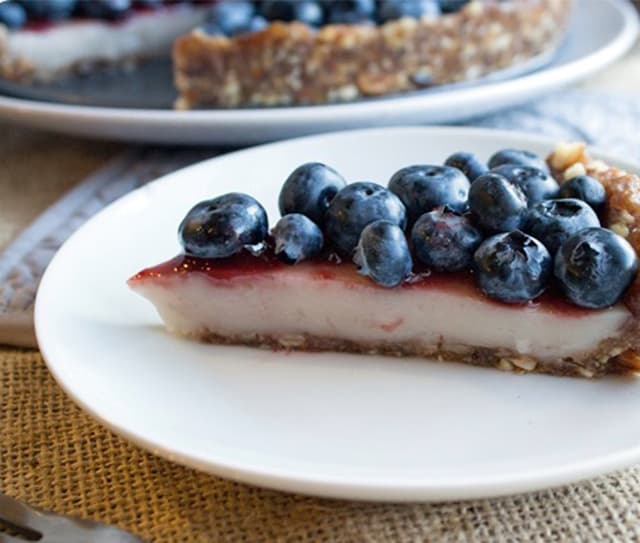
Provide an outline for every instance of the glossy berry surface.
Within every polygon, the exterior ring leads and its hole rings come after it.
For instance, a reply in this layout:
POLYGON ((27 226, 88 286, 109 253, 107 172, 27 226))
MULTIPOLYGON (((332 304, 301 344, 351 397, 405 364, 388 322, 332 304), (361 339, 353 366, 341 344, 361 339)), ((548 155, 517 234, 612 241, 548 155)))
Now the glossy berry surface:
POLYGON ((322 163, 314 162, 301 165, 292 172, 284 183, 279 196, 279 208, 281 215, 293 213, 300 213, 307 216, 321 228, 324 224, 325 214, 331 202, 338 192, 347 185, 343 177, 332 168, 322 163))
POLYGON ((285 21, 283 22, 298 21, 313 26, 320 26, 323 22, 323 10, 319 2, 311 0, 266 0, 260 4, 260 12, 268 21, 285 21))
POLYGON ((77 4, 76 0, 20 0, 20 2, 25 9, 30 18, 46 20, 56 20, 63 19, 70 16, 77 4))
POLYGON ((407 221, 405 207, 397 196, 383 187, 374 183, 366 182, 358 182, 346 186, 337 194, 328 207, 325 217, 325 228, 328 239, 341 254, 351 256, 365 227, 376 220, 385 220, 397 225, 403 230, 406 226, 407 221))
POLYGON ((460 271, 470 267, 473 259, 473 254, 483 240, 483 235, 471 222, 467 216, 457 214, 446 209, 439 208, 421 216, 413 226, 411 234, 411 241, 415 258, 435 271, 443 271, 447 272, 460 271))
POLYGON ((486 164, 479 159, 474 154, 467 152, 458 152, 449 156, 445 161, 445 165, 459 169, 467 177, 470 182, 472 182, 478 177, 487 173, 488 173, 489 169, 486 164))
POLYGON ((499 234, 485 240, 476 251, 474 257, 474 270, 476 279, 481 291, 490 297, 508 303, 519 303, 534 299, 543 293, 547 286, 552 274, 552 258, 543 244, 534 238, 517 230, 512 232, 499 234))
POLYGON ((536 168, 545 172, 549 171, 548 167, 544 160, 537 155, 529 151, 517 149, 503 149, 492 155, 488 162, 489 169, 493 169, 505 164, 509 164, 536 168))
POLYGON ((638 269, 638 261, 634 250, 626 240, 610 230, 602 228, 589 228, 571 236, 561 247, 556 255, 554 271, 562 286, 567 297, 578 306, 597 309, 609 307, 618 302, 635 277, 638 269))
POLYGON ((378 22, 383 23, 405 17, 419 18, 423 16, 436 16, 440 15, 440 6, 437 0, 381 0, 378 7, 377 16, 378 22))
POLYGON ((462 212, 466 210, 470 184, 465 175, 458 169, 447 166, 421 165, 415 165, 401 169, 393 175, 389 182, 389 189, 400 198, 407 209, 410 223, 414 222, 422 214, 444 205, 455 211, 462 212))
POLYGON ((246 246, 256 245, 264 241, 268 232, 268 226, 267 215, 262 205, 250 196, 242 193, 229 193, 213 199, 200 202, 188 212, 179 227, 179 239, 186 253, 193 256, 208 258, 226 258, 239 252, 246 246))
POLYGON ((288 264, 295 264, 303 260, 309 259, 319 254, 322 249, 324 241, 322 232, 318 226, 307 217, 301 214, 290 214, 281 217, 272 230, 272 234, 274 242, 274 252, 279 259, 288 264))
POLYGON ((504 176, 514 185, 520 188, 525 195, 530 206, 543 200, 551 199, 557 197, 559 186, 553 177, 546 172, 537 168, 525 166, 507 164, 495 168, 491 171, 504 176))
POLYGON ((453 13, 458 11, 463 8, 467 4, 468 4, 470 0, 439 0, 440 8, 443 13, 453 13))
POLYGON ((528 209, 523 229, 543 243, 551 254, 555 254, 561 245, 572 235, 583 229, 593 227, 599 227, 600 223, 595 211, 583 201, 575 199, 558 199, 539 202, 532 207, 528 209))
POLYGON ((323 3, 327 22, 331 24, 354 24, 366 22, 370 22, 374 19, 376 6, 374 0, 324 0, 323 3))
POLYGON ((476 179, 471 186, 469 193, 469 206, 476 222, 485 230, 492 233, 505 232, 521 228, 527 207, 527 200, 523 192, 517 187, 509 182, 504 176, 491 172, 476 179))
POLYGON ((579 175, 565 182, 560 186, 559 195, 560 198, 576 198, 585 202, 593 208, 598 213, 602 211, 606 202, 606 193, 604 188, 598 180, 592 177, 585 175, 579 175))
POLYGON ((6 2, 0 2, 0 23, 11 29, 17 29, 23 27, 27 20, 27 15, 23 7, 15 1, 8 1, 6 2))
POLYGON ((131 7, 131 0, 79 0, 78 5, 78 10, 84 15, 88 17, 102 19, 118 19, 123 17, 127 14, 131 7))
POLYGON ((210 11, 208 19, 205 26, 210 29, 217 28, 225 35, 233 35, 244 32, 250 27, 251 21, 255 13, 255 8, 251 2, 243 0, 224 0, 213 5, 210 11))
POLYGON ((368 276, 380 285, 387 287, 394 287, 403 282, 412 271, 412 259, 403 230, 395 224, 382 220, 378 220, 371 223, 364 228, 360 237, 353 259, 357 266, 359 273, 368 276))

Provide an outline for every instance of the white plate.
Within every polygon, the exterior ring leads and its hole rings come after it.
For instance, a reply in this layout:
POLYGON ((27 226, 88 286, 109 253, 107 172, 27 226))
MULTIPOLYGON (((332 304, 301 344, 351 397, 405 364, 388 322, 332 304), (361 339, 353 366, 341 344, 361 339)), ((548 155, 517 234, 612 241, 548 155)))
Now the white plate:
POLYGON ((283 179, 297 164, 315 159, 332 164, 350 180, 367 179, 384 183, 397 168, 416 162, 440 162, 455 149, 473 150, 483 157, 500 148, 512 145, 547 154, 554 142, 507 132, 459 128, 387 128, 323 135, 263 146, 204 162, 168 176, 121 199, 87 223, 60 249, 43 278, 36 303, 36 327, 40 347, 54 377, 78 404, 112 430, 163 457, 225 477, 284 490, 328 496, 374 500, 442 500, 501 495, 562 484, 613 470, 640 460, 640 383, 632 379, 586 380, 533 375, 519 376, 492 370, 421 360, 334 354, 276 353, 257 349, 200 344, 166 334, 151 304, 130 291, 124 281, 138 270, 177 254, 176 226, 186 211, 198 200, 235 189, 250 192, 265 204, 272 220, 276 217, 276 198, 283 179))
POLYGON ((336 105, 286 108, 200 111, 182 112, 157 110, 117 109, 64 105, 4 97, 0 97, 0 117, 31 126, 86 136, 125 140, 170 143, 246 144, 347 128, 452 122, 491 112, 526 101, 586 77, 617 59, 631 47, 638 33, 637 15, 627 0, 579 0, 570 25, 567 41, 551 64, 537 72, 510 80, 453 88, 446 92, 414 92, 390 98, 336 105))

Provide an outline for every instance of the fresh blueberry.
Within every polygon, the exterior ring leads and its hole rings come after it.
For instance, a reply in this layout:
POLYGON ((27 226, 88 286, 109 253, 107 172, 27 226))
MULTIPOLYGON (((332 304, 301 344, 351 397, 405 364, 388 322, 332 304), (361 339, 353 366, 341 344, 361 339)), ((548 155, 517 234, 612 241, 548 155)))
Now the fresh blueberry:
POLYGON ((330 24, 354 24, 366 22, 373 20, 376 6, 374 0, 323 0, 323 4, 327 20, 330 24))
POLYGON ((0 2, 0 23, 11 29, 17 29, 23 27, 27 20, 27 16, 23 7, 18 3, 11 1, 7 1, 5 2, 0 2))
POLYGON ((490 169, 493 169, 505 164, 510 164, 533 167, 546 172, 550 171, 545 161, 535 154, 526 150, 514 149, 503 149, 494 154, 489 160, 488 164, 490 169))
POLYGON ((469 268, 472 262, 474 252, 483 240, 482 234, 471 222, 467 216, 457 214, 444 208, 439 208, 421 216, 414 225, 411 234, 411 240, 414 253, 417 259, 435 271, 458 271, 469 268))
POLYGON ((523 230, 538 239, 546 246, 550 253, 554 255, 561 245, 572 235, 586 228, 600 226, 599 219, 591 207, 583 201, 575 199, 558 199, 541 201, 529 208, 526 214, 523 230))
POLYGON ((423 16, 436 16, 440 15, 440 7, 437 0, 381 0, 378 6, 377 18, 379 23, 383 23, 405 17, 419 18, 423 16))
POLYGON ((474 254, 474 269, 477 282, 482 292, 491 297, 504 302, 513 303, 525 302, 535 298, 542 294, 546 288, 552 273, 552 259, 548 251, 543 244, 534 238, 518 230, 510 232, 498 234, 484 241, 474 254))
POLYGON ((537 168, 526 166, 508 164, 504 164, 493 169, 492 172, 502 175, 508 179, 512 184, 520 188, 527 198, 529 205, 532 205, 540 201, 555 198, 558 193, 559 187, 556 181, 546 172, 537 168))
POLYGON ((134 7, 147 8, 154 8, 162 6, 164 0, 133 0, 133 3, 134 7))
POLYGON ((264 17, 270 21, 278 20, 287 22, 294 21, 298 21, 313 26, 320 26, 323 21, 323 9, 317 1, 309 0, 267 0, 261 4, 261 12, 264 17))
POLYGON ((179 227, 179 238, 186 253, 193 256, 208 258, 226 258, 239 252, 246 246, 258 245, 264 241, 268 232, 268 226, 267 215, 260 203, 250 196, 240 193, 229 193, 213 199, 200 202, 189 211, 179 227))
POLYGON ((289 176, 282 187, 279 197, 279 208, 281 215, 296 213, 304 214, 322 228, 326 211, 336 194, 347 185, 343 177, 332 168, 324 164, 314 162, 304 164, 295 169, 289 176))
POLYGON ((403 230, 406 226, 406 210, 400 199, 394 194, 380 185, 368 182, 358 182, 346 186, 332 199, 325 216, 326 235, 340 253, 351 256, 366 225, 377 220, 385 220, 397 225, 403 230))
POLYGON ((521 189, 511 183, 502 175, 491 172, 477 178, 471 186, 468 201, 470 209, 477 223, 485 230, 492 233, 505 232, 521 228, 527 207, 527 199, 521 189))
POLYGON ((389 189, 401 199, 407 209, 410 223, 414 222, 424 213, 445 205, 455 211, 462 212, 466 211, 470 182, 460 170, 449 166, 415 165, 403 168, 394 174, 389 181, 389 189))
POLYGON ((79 12, 88 17, 102 19, 118 19, 123 17, 127 14, 131 7, 131 0, 79 0, 78 5, 79 12))
POLYGON ((439 0, 440 8, 443 13, 453 13, 458 11, 464 7, 470 0, 439 0))
POLYGON ((595 178, 585 175, 580 175, 565 182, 560 186, 559 197, 564 198, 576 198, 585 202, 593 208, 598 213, 602 211, 606 202, 606 193, 602 184, 595 178))
POLYGON ((396 224, 383 220, 376 220, 365 227, 360 236, 353 259, 357 266, 359 273, 368 276, 380 285, 387 287, 395 287, 404 281, 411 272, 412 268, 412 259, 403 230, 396 224))
POLYGON ((486 164, 479 159, 474 154, 467 152, 458 152, 449 156, 445 161, 445 165, 456 168, 463 172, 468 179, 472 182, 478 177, 487 173, 489 169, 486 164))
POLYGON ((256 10, 250 1, 240 0, 223 0, 214 4, 210 11, 207 23, 219 28, 225 35, 233 35, 245 31, 250 26, 251 20, 256 10))
POLYGON ((269 24, 269 23, 263 16, 259 15, 254 15, 250 20, 246 27, 239 27, 235 29, 232 35, 237 35, 245 33, 251 33, 260 31, 265 29, 269 24))
POLYGON ((638 260, 634 250, 626 240, 610 230, 602 228, 588 228, 575 234, 563 243, 555 258, 555 275, 559 280, 567 297, 574 303, 583 307, 599 309, 614 305, 622 296, 636 276, 638 268, 638 260))
POLYGON ((68 18, 76 6, 77 0, 19 0, 22 5, 26 10, 29 17, 37 19, 56 20, 68 18))
POLYGON ((276 224, 272 230, 272 234, 275 244, 274 252, 281 260, 289 264, 295 264, 303 260, 312 258, 318 254, 322 249, 324 241, 322 232, 318 226, 306 216, 301 214, 290 214, 282 217, 276 224))

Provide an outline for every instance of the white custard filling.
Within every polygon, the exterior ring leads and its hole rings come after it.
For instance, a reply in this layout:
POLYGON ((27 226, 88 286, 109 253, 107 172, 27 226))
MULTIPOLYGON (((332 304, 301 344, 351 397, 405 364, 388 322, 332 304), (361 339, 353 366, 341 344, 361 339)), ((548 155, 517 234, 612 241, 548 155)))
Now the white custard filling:
POLYGON ((622 303, 606 310, 567 313, 537 306, 506 306, 453 289, 421 288, 385 289, 316 278, 300 273, 284 272, 246 279, 217 280, 198 274, 131 281, 132 288, 153 302, 169 329, 180 334, 199 336, 207 331, 226 336, 245 336, 252 333, 269 335, 278 338, 294 338, 303 334, 361 342, 413 343, 426 345, 461 346, 504 348, 541 359, 557 359, 586 353, 596 348, 601 340, 620 335, 632 315, 622 303))
POLYGON ((134 15, 119 24, 96 20, 86 20, 72 21, 38 31, 25 30, 9 33, 6 54, 10 60, 24 60, 34 67, 37 77, 46 79, 79 63, 99 61, 116 63, 124 59, 136 57, 150 57, 168 54, 175 39, 203 23, 207 8, 179 5, 165 9, 134 15))

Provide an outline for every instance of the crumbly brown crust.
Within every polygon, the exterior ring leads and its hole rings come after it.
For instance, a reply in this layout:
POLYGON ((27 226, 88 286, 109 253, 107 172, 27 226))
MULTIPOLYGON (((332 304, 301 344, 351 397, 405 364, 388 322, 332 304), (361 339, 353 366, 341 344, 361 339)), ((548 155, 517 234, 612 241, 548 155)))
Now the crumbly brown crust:
POLYGON ((379 26, 357 25, 328 25, 316 32, 301 23, 274 23, 262 32, 231 38, 210 36, 198 30, 177 40, 173 51, 175 83, 179 93, 176 108, 292 105, 348 101, 361 97, 380 96, 460 81, 472 80, 524 61, 556 47, 561 38, 573 0, 474 0, 459 12, 436 18, 402 19, 379 26))

